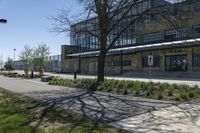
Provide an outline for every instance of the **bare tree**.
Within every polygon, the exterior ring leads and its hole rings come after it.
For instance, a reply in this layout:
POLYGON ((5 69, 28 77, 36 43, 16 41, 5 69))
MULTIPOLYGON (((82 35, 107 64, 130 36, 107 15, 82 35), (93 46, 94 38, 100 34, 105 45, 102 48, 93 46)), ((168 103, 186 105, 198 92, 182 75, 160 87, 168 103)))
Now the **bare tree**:
POLYGON ((41 76, 42 76, 44 72, 44 68, 47 63, 48 63, 46 59, 49 55, 50 54, 50 50, 48 46, 46 44, 42 43, 43 44, 39 44, 37 48, 34 50, 33 55, 33 64, 37 67, 38 67, 39 72, 41 76))
MULTIPOLYGON (((52 30, 58 33, 66 32, 70 31, 72 36, 77 36, 82 33, 92 36, 98 39, 100 53, 98 57, 98 81, 104 81, 104 70, 106 53, 112 48, 116 45, 116 43, 125 32, 131 27, 140 26, 153 16, 158 18, 164 18, 173 25, 180 25, 182 21, 177 22, 176 19, 182 15, 178 14, 174 15, 175 8, 174 4, 181 1, 179 0, 169 0, 171 1, 154 0, 155 2, 153 6, 150 6, 150 0, 89 0, 85 1, 81 0, 79 1, 85 4, 84 10, 87 15, 81 14, 87 16, 86 20, 80 23, 82 25, 74 24, 78 21, 73 17, 69 17, 69 12, 63 11, 57 16, 53 18, 56 22, 52 30), (90 27, 96 25, 97 31, 92 31, 90 27)), ((184 17, 178 19, 184 19, 184 17)))
POLYGON ((6 63, 5 61, 4 67, 8 72, 9 70, 9 74, 12 69, 13 71, 13 60, 9 57, 8 56, 6 63))
POLYGON ((0 70, 1 68, 1 74, 3 70, 3 63, 4 65, 3 56, 1 53, 0 60, 0 68, 1 66, 0 70))
POLYGON ((33 54, 33 50, 32 47, 31 49, 29 45, 25 45, 23 50, 21 52, 19 56, 20 60, 22 61, 24 65, 24 69, 25 75, 28 75, 30 68, 31 63, 32 63, 33 54))

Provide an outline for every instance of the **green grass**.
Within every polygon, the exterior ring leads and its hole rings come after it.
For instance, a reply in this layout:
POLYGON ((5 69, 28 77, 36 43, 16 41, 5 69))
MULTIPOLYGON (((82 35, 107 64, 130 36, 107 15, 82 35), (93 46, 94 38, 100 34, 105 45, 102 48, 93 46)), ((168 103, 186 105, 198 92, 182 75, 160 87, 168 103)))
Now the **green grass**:
POLYGON ((100 123, 96 123, 92 120, 88 118, 69 113, 66 112, 60 109, 49 108, 49 106, 40 104, 38 101, 35 101, 26 97, 20 96, 19 94, 15 94, 4 90, 0 88, 0 133, 85 133, 89 132, 94 133, 125 133, 126 131, 118 129, 116 129, 107 125, 100 123), (40 118, 40 113, 45 111, 46 112, 44 116, 45 117, 40 118), (39 120, 41 120, 41 123, 39 123, 39 120))
POLYGON ((165 100, 173 100, 179 101, 188 100, 200 97, 200 90, 198 86, 192 87, 190 87, 186 85, 182 85, 163 83, 142 82, 138 81, 112 80, 105 80, 105 81, 101 83, 97 83, 95 79, 75 79, 77 80, 71 79, 65 79, 57 77, 56 77, 49 81, 50 86, 51 85, 55 85, 71 87, 78 88, 89 89, 107 92, 123 95, 127 95, 136 96, 154 99, 165 100))

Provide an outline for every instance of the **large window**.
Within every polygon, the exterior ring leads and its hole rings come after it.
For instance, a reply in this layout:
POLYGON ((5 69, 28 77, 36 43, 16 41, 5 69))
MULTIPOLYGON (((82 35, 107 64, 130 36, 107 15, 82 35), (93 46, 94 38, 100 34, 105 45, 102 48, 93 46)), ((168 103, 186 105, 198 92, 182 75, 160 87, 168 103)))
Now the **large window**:
POLYGON ((194 53, 193 56, 193 66, 200 66, 200 53, 194 53))
MULTIPOLYGON (((151 67, 160 67, 160 56, 154 56, 153 59, 153 66, 151 67)), ((143 62, 142 60, 143 64, 142 62, 143 67, 148 67, 148 56, 144 56, 146 57, 143 57, 143 62)))
MULTIPOLYGON (((104 63, 106 64, 104 65, 111 67, 116 66, 114 67, 121 66, 121 61, 108 61, 104 63)), ((123 62, 122 60, 122 65, 125 66, 131 66, 131 61, 129 60, 124 60, 123 62)))
POLYGON ((186 32, 185 28, 181 28, 183 29, 173 30, 171 30, 165 31, 165 40, 171 40, 184 37, 186 36, 186 32))
POLYGON ((143 43, 151 42, 155 42, 161 40, 161 36, 160 32, 157 32, 153 33, 147 34, 143 36, 143 43))
POLYGON ((200 34, 200 24, 196 25, 193 25, 192 29, 194 32, 194 34, 195 36, 200 34))
POLYGON ((184 4, 184 2, 178 9, 177 7, 177 12, 182 13, 192 12, 200 10, 200 4, 199 0, 188 0, 188 3, 184 4))

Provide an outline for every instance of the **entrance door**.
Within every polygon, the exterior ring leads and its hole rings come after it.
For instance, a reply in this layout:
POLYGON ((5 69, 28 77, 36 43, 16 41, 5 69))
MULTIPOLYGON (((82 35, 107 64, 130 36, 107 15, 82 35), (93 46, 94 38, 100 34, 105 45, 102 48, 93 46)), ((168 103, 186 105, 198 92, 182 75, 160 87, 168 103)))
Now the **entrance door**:
POLYGON ((172 55, 168 56, 165 56, 165 70, 168 71, 187 71, 187 55, 172 55))

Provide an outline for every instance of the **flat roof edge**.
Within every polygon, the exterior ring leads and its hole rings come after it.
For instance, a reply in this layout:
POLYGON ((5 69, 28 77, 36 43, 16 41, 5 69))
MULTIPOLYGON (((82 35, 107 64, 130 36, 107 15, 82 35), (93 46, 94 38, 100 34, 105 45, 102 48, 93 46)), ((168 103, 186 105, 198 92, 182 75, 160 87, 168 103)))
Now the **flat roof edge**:
MULTIPOLYGON (((153 47, 157 48, 156 47, 168 46, 182 44, 189 43, 200 42, 200 38, 197 38, 193 39, 184 40, 174 41, 168 42, 158 43, 152 44, 142 45, 134 46, 119 48, 111 49, 107 52, 111 52, 126 51, 137 50, 142 49, 155 48, 153 47)), ((80 56, 85 55, 95 54, 99 54, 100 53, 99 49, 98 51, 85 52, 72 54, 67 55, 67 56, 72 57, 80 56)))

